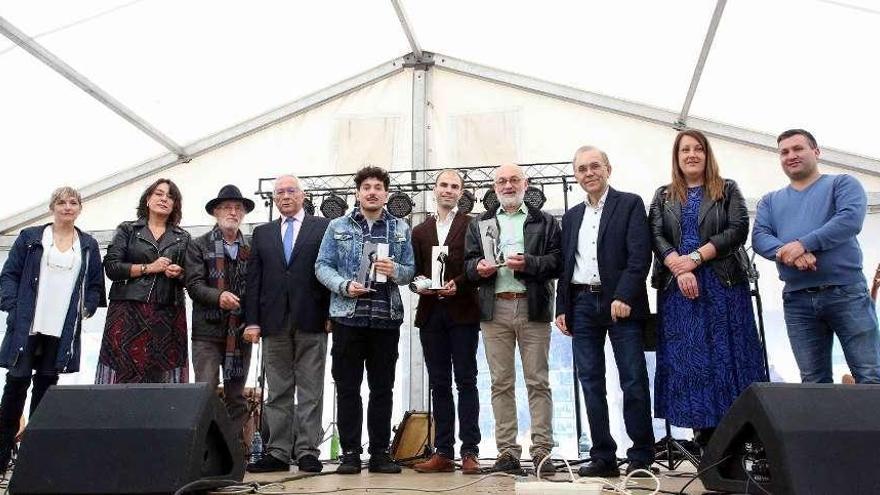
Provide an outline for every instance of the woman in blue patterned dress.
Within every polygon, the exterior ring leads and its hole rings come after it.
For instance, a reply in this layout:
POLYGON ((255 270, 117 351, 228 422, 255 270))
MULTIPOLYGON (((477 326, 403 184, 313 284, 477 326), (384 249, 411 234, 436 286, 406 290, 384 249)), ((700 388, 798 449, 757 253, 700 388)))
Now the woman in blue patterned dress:
POLYGON ((672 425, 693 428, 697 442, 705 445, 715 428, 738 395, 753 382, 766 380, 761 350, 756 329, 746 270, 739 262, 737 254, 747 239, 749 222, 745 201, 735 182, 720 176, 718 166, 706 137, 700 131, 684 130, 676 136, 672 156, 672 183, 659 188, 652 202, 649 216, 656 258, 652 277, 652 286, 657 289, 659 318, 657 360, 655 380, 655 417, 667 419, 672 425))

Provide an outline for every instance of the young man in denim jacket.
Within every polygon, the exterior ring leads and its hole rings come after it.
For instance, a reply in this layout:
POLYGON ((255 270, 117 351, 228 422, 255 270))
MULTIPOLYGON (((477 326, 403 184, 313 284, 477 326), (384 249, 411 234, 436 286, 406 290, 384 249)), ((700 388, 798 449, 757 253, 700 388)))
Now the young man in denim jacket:
POLYGON ((385 208, 390 180, 388 173, 381 168, 369 166, 358 171, 354 178, 359 206, 349 214, 333 220, 325 232, 315 266, 317 279, 331 291, 330 317, 333 323, 332 342, 332 375, 337 385, 338 425, 343 453, 337 474, 355 474, 361 471, 361 443, 363 415, 360 391, 365 367, 370 391, 367 422, 369 436, 370 472, 399 473, 401 468, 391 460, 388 450, 390 440, 394 382, 398 343, 404 312, 398 285, 407 285, 412 279, 415 271, 410 229, 406 222, 390 215, 385 208), (388 256, 375 256, 369 268, 366 282, 359 278, 366 243, 388 245, 388 256))

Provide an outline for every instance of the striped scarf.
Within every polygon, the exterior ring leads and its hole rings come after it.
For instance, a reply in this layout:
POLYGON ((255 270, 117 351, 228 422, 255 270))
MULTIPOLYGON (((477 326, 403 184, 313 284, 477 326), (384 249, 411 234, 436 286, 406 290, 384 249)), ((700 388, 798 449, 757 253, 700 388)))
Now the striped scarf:
MULTIPOLYGON (((222 232, 215 226, 211 233, 211 241, 212 249, 208 252, 206 257, 210 268, 207 275, 209 284, 222 291, 229 291, 239 297, 242 305, 245 299, 246 279, 246 262, 249 257, 250 248, 244 242, 240 231, 238 235, 239 247, 236 262, 231 264, 232 271, 227 273, 227 256, 222 232)), ((206 317, 215 321, 226 322, 227 333, 223 368, 224 380, 244 377, 248 371, 244 369, 241 337, 243 332, 242 309, 224 310, 219 307, 207 311, 206 317)))

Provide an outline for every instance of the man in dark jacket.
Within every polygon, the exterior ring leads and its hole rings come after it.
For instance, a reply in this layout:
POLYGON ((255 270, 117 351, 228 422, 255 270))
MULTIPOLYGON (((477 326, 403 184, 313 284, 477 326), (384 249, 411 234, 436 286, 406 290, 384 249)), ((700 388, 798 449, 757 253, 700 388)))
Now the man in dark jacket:
POLYGON ((447 251, 441 268, 443 289, 421 289, 415 320, 419 333, 431 387, 436 429, 435 443, 436 453, 427 461, 413 466, 417 472, 454 472, 455 412, 452 390, 453 368, 458 395, 459 429, 462 471, 466 474, 479 474, 478 448, 480 441, 476 354, 479 340, 479 309, 476 288, 464 272, 464 245, 465 235, 470 219, 467 214, 459 212, 457 205, 463 193, 463 179, 456 170, 443 170, 437 177, 433 192, 437 205, 437 212, 413 229, 412 240, 417 277, 433 278, 432 268, 445 254, 434 247, 445 247, 447 251))
MULTIPOLYGON (((495 471, 520 472, 521 447, 517 442, 518 426, 515 393, 515 347, 519 343, 524 377, 528 392, 532 437, 530 455, 536 466, 551 453, 554 443, 552 432, 552 399, 549 383, 549 362, 550 324, 553 315, 554 279, 558 277, 561 267, 560 227, 551 215, 529 207, 523 201, 528 182, 521 168, 513 163, 496 168, 494 188, 501 206, 473 220, 469 227, 466 238, 466 271, 469 279, 479 283, 479 297, 484 345, 492 382, 492 404, 496 425, 496 443, 499 454, 494 467, 495 471), (484 239, 490 246, 491 253, 484 250, 484 239)), ((543 463, 542 472, 553 472, 553 465, 549 461, 543 463)))
MULTIPOLYGON (((583 146, 577 150, 573 162, 575 178, 587 195, 586 201, 568 210, 562 220, 562 248, 564 268, 557 287, 556 325, 566 335, 573 336, 572 350, 583 390, 593 446, 590 452, 591 462, 579 468, 579 476, 616 477, 620 475, 617 465, 616 446, 610 432, 606 394, 604 345, 606 333, 610 338, 624 396, 624 418, 627 432, 634 444, 627 452, 627 474, 639 469, 649 470, 654 457, 649 385, 644 354, 643 331, 649 309, 645 284, 652 258, 650 233, 643 201, 637 194, 616 191, 607 184, 612 169, 606 154, 593 146, 583 146)), ((647 475, 640 470, 635 476, 647 475)))
POLYGON ((305 195, 296 176, 285 175, 277 178, 274 185, 274 200, 281 217, 277 220, 256 227, 253 232, 251 254, 248 263, 245 314, 245 339, 255 343, 263 336, 263 355, 269 390, 264 417, 270 429, 266 455, 258 461, 247 466, 249 472, 288 471, 291 458, 297 462, 300 471, 319 472, 324 468, 318 459, 322 430, 324 372, 326 359, 330 293, 316 278, 314 267, 322 237, 329 223, 328 219, 307 214, 303 207, 305 195))
POLYGON ((239 228, 246 214, 253 210, 255 202, 242 196, 239 188, 233 185, 222 186, 217 197, 207 202, 204 209, 217 220, 212 230, 189 243, 185 259, 186 288, 192 300, 192 359, 196 382, 207 382, 215 389, 219 383, 219 370, 223 368, 224 398, 229 415, 233 422, 237 434, 241 439, 242 427, 247 414, 247 403, 243 394, 251 355, 251 344, 242 340, 244 322, 242 302, 245 292, 247 263, 250 249, 239 228))

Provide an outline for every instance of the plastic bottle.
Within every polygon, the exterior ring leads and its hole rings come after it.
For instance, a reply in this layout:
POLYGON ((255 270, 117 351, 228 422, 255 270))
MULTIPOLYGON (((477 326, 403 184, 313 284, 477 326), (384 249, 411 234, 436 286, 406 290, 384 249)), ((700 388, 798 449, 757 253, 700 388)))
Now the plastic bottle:
POLYGON ((330 452, 330 460, 337 460, 339 456, 340 450, 340 443, 338 431, 334 427, 333 433, 331 437, 330 452))
POLYGON ((586 432, 582 432, 581 436, 579 437, 578 444, 578 455, 579 459, 585 459, 589 458, 590 453, 589 453, 591 446, 587 436, 586 432))
POLYGON ((252 438, 250 453, 250 462, 254 463, 261 459, 263 455, 264 451, 264 446, 263 441, 261 435, 259 431, 255 431, 252 438))

